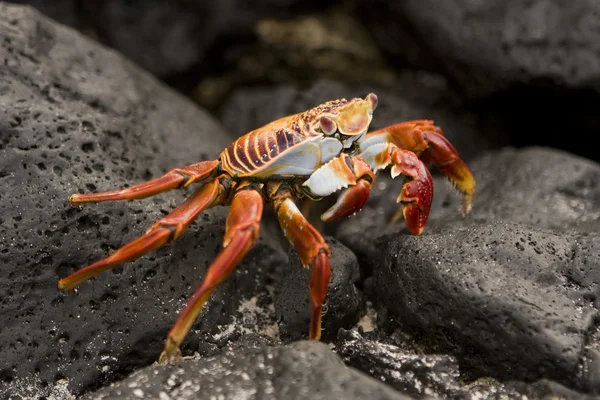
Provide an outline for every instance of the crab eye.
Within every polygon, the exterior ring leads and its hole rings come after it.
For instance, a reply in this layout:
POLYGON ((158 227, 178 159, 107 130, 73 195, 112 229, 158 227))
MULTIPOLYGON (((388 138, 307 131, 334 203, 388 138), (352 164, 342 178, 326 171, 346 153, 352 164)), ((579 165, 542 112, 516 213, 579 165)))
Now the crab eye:
POLYGON ((326 116, 322 116, 320 119, 320 126, 322 131, 327 135, 331 135, 336 132, 337 128, 336 123, 330 118, 326 116))
POLYGON ((378 97, 373 93, 371 93, 367 95, 365 100, 366 100, 369 106, 371 113, 377 108, 378 102, 378 97))

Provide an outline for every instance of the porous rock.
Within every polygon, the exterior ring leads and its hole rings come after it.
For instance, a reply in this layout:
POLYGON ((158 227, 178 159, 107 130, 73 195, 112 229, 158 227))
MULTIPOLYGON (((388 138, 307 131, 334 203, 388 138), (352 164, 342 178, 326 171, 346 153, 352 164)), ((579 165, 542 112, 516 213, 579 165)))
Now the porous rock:
MULTIPOLYGON (((200 283, 207 267, 221 247, 225 209, 206 212, 173 246, 158 250, 140 260, 115 269, 81 285, 77 294, 63 293, 56 287, 59 279, 100 258, 143 233, 153 223, 183 201, 188 191, 162 195, 141 201, 106 203, 87 206, 80 210, 67 205, 69 194, 119 188, 158 176, 171 169, 214 157, 231 141, 221 126, 202 110, 164 86, 119 55, 46 18, 29 8, 0 3, 0 136, 0 291, 2 295, 0 306, 0 394, 14 394, 29 381, 38 396, 48 395, 55 382, 67 380, 70 391, 77 393, 116 379, 137 367, 156 361, 167 333, 187 299, 200 283)), ((288 259, 268 238, 262 238, 236 272, 214 295, 184 345, 184 355, 198 347, 200 340, 218 344, 237 330, 228 327, 254 323, 244 320, 244 303, 267 309, 265 284, 270 270, 288 259)))
POLYGON ((427 397, 472 400, 476 399, 489 400, 508 398, 525 398, 540 399, 544 398, 579 399, 591 399, 596 397, 566 387, 556 382, 544 379, 531 383, 520 381, 500 382, 490 377, 484 377, 475 381, 466 382, 460 372, 458 360, 454 356, 443 354, 423 354, 422 350, 416 351, 405 343, 398 345, 391 344, 363 337, 355 330, 350 331, 340 330, 336 351, 348 365, 358 369, 384 382, 404 394, 419 398, 427 397))
POLYGON ((432 396, 438 398, 455 398, 464 393, 458 382, 460 376, 458 364, 455 358, 449 355, 412 353, 396 346, 363 338, 356 330, 350 331, 340 330, 339 334, 340 338, 335 348, 346 364, 378 378, 402 393, 415 397, 432 396))
POLYGON ((196 358, 182 361, 174 365, 153 365, 137 372, 117 384, 84 397, 96 400, 148 398, 167 398, 188 399, 220 397, 242 399, 366 399, 405 399, 409 398, 395 391, 384 384, 354 369, 345 367, 341 359, 324 344, 319 342, 299 341, 286 346, 229 347, 218 355, 206 358, 196 358))
POLYGON ((408 235, 402 221, 399 226, 386 224, 395 211, 393 204, 395 196, 386 181, 386 191, 376 190, 365 209, 339 227, 336 237, 355 251, 373 278, 370 291, 388 309, 399 324, 435 340, 460 360, 462 370, 470 374, 487 374, 498 379, 550 379, 570 387, 592 392, 599 391, 596 336, 597 304, 596 274, 600 252, 599 222, 600 167, 591 161, 552 149, 529 148, 521 150, 507 149, 488 153, 469 164, 477 179, 476 198, 471 214, 463 219, 459 213, 460 197, 441 180, 436 179, 434 201, 429 223, 420 238, 408 235), (360 240, 357 235, 366 233, 373 238, 369 241, 360 240))
POLYGON ((585 387, 577 372, 583 357, 582 351, 597 314, 595 307, 585 299, 594 292, 593 287, 582 287, 571 283, 568 271, 587 264, 590 269, 598 268, 598 257, 592 257, 600 251, 600 241, 597 235, 588 237, 581 234, 564 235, 516 224, 493 223, 465 228, 457 228, 416 238, 407 236, 389 238, 387 257, 374 272, 374 283, 382 301, 408 326, 415 326, 435 338, 473 368, 472 373, 490 375, 499 379, 516 378, 527 380, 547 378, 575 387, 585 387))
MULTIPOLYGON (((357 322, 364 309, 364 301, 361 293, 356 286, 360 278, 358 263, 356 257, 350 250, 333 238, 326 238, 331 252, 331 274, 322 322, 322 340, 331 340, 336 339, 339 328, 348 328, 357 322)), ((310 268, 303 268, 295 251, 290 249, 289 257, 290 262, 281 272, 281 281, 276 285, 275 308, 281 338, 285 340, 296 340, 307 337, 308 329, 310 325, 310 309, 309 290, 310 268)))

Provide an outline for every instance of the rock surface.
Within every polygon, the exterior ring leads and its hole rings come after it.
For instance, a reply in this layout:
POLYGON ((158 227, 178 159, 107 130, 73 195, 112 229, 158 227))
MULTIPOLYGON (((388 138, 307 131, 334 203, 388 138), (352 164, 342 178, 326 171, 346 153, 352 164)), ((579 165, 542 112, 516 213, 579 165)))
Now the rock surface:
POLYGON ((514 145, 519 147, 540 145, 559 148, 598 161, 600 157, 595 148, 585 145, 595 141, 600 125, 596 110, 600 107, 600 30, 597 16, 600 11, 600 4, 593 0, 583 0, 576 3, 565 0, 553 1, 541 0, 506 2, 499 0, 485 1, 453 0, 439 4, 435 1, 412 1, 376 0, 362 2, 359 14, 380 47, 388 56, 391 63, 400 68, 410 65, 439 73, 465 98, 465 106, 474 112, 483 123, 482 131, 497 130, 514 145))
POLYGON ((450 75, 470 97, 484 97, 516 84, 538 82, 547 87, 558 84, 574 88, 600 90, 600 57, 600 26, 596 17, 600 11, 600 5, 592 0, 573 3, 566 0, 555 1, 539 0, 508 3, 500 0, 482 2, 469 0, 453 0, 440 4, 434 0, 412 0, 400 2, 385 0, 365 2, 364 13, 371 16, 370 25, 382 48, 394 56, 406 59, 407 55, 412 57, 411 61, 434 66, 450 75), (416 51, 419 45, 423 53, 429 54, 429 59, 416 51), (406 43, 408 50, 400 45, 406 43))
MULTIPOLYGON (((177 243, 124 267, 105 273, 80 287, 77 295, 59 292, 56 281, 141 235, 143 231, 184 199, 184 193, 174 193, 136 202, 90 205, 78 211, 67 204, 69 194, 116 188, 161 175, 169 169, 216 156, 231 139, 209 115, 164 86, 120 56, 27 9, 1 3, 0 8, 0 58, 3 64, 0 74, 0 210, 0 285, 1 299, 0 362, 0 393, 10 392, 25 380, 34 381, 42 391, 65 377, 74 393, 113 379, 135 368, 156 361, 170 326, 220 248, 224 227, 224 210, 209 211, 177 243)), ((262 239, 237 272, 215 295, 197 325, 198 332, 190 335, 191 347, 198 346, 199 335, 216 344, 236 333, 223 328, 249 317, 242 306, 254 300, 255 310, 265 306, 266 286, 270 270, 288 260, 277 243, 262 239)))
POLYGON ((599 223, 600 166, 587 160, 550 149, 533 148, 518 151, 511 149, 488 153, 470 164, 477 178, 477 197, 471 214, 463 220, 458 213, 459 197, 440 180, 436 180, 433 209, 426 231, 418 238, 407 235, 403 225, 387 225, 397 190, 376 191, 365 209, 339 226, 336 236, 357 254, 368 274, 374 274, 369 288, 401 324, 425 335, 458 357, 463 371, 469 371, 475 377, 483 374, 504 379, 551 379, 579 389, 598 391, 597 370, 594 340, 597 316, 597 290, 594 284, 600 253, 599 223), (358 236, 370 232, 373 240, 366 242, 358 236))
POLYGON ((263 18, 288 14, 292 12, 308 8, 321 9, 332 1, 320 2, 312 2, 292 0, 268 0, 254 1, 251 5, 244 1, 235 0, 209 1, 184 1, 166 2, 159 0, 149 0, 142 2, 135 2, 120 0, 93 0, 81 2, 73 0, 58 0, 50 2, 39 0, 16 0, 17 3, 30 4, 48 16, 77 29, 104 44, 117 50, 143 68, 160 77, 166 78, 186 73, 213 58, 223 63, 225 56, 221 43, 229 37, 241 37, 251 42, 256 22, 263 18))
POLYGON ((300 341, 286 346, 275 347, 239 345, 230 347, 218 355, 209 358, 185 360, 174 365, 155 365, 139 371, 110 388, 103 389, 83 398, 98 400, 148 398, 161 398, 196 399, 200 393, 203 398, 269 399, 366 399, 392 399, 397 400, 409 398, 395 391, 384 384, 354 369, 345 367, 340 358, 336 355, 323 343, 300 341))

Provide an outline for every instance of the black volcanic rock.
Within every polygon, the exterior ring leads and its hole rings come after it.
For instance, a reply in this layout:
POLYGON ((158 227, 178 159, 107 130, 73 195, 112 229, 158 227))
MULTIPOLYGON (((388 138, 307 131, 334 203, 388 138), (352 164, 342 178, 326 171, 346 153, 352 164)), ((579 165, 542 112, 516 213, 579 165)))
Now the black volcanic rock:
POLYGON ((174 365, 153 365, 137 372, 113 387, 102 389, 83 398, 102 400, 116 399, 155 398, 163 397, 182 399, 212 398, 267 399, 391 399, 406 399, 410 398, 395 391, 384 384, 355 369, 345 367, 340 359, 324 343, 301 341, 285 346, 274 347, 264 346, 233 346, 210 358, 185 360, 174 365))
POLYGON ((600 257, 600 167, 591 161, 551 149, 532 148, 520 150, 507 149, 483 155, 469 164, 477 179, 476 199, 471 214, 464 218, 459 215, 460 197, 440 179, 435 180, 434 204, 428 225, 420 237, 408 236, 403 222, 393 226, 387 223, 394 210, 394 199, 401 184, 385 179, 386 191, 376 190, 366 208, 338 227, 336 236, 355 252, 372 278, 369 288, 376 300, 386 307, 401 326, 428 337, 459 358, 462 370, 476 375, 485 374, 502 379, 551 379, 582 390, 598 391, 596 351, 597 289, 595 283, 600 257), (365 232, 373 238, 368 242, 360 238, 365 232))
MULTIPOLYGON (((178 192, 136 202, 121 202, 90 205, 78 210, 67 205, 69 194, 124 187, 165 173, 169 169, 217 156, 231 139, 209 115, 116 54, 29 9, 1 3, 0 8, 0 112, 0 266, 0 394, 11 393, 29 381, 43 393, 58 380, 66 379, 74 393, 108 382, 137 367, 157 360, 167 332, 180 310, 199 283, 209 263, 221 248, 225 210, 208 211, 173 246, 159 250, 135 262, 105 273, 79 287, 78 295, 61 293, 56 285, 59 279, 100 258, 143 233, 154 222, 183 201, 186 193, 178 192)), ((257 309, 265 306, 265 283, 272 268, 288 260, 277 244, 263 238, 234 275, 215 294, 185 344, 184 353, 196 348, 201 336, 215 343, 236 332, 228 327, 241 325, 246 314, 242 306, 253 299, 257 309)))
POLYGON ((267 0, 255 1, 250 4, 244 1, 234 0, 209 1, 197 0, 174 1, 146 0, 142 2, 122 0, 92 0, 80 2, 73 0, 15 0, 16 3, 31 5, 49 17, 75 28, 104 44, 119 51, 142 68, 162 78, 177 78, 200 66, 210 70, 232 56, 222 43, 234 44, 236 40, 243 42, 252 41, 256 23, 263 18, 290 15, 304 9, 321 9, 332 1, 311 2, 294 0, 267 0))
POLYGON ((541 85, 547 87, 562 85, 574 89, 600 89, 599 57, 600 39, 598 16, 600 12, 600 5, 594 0, 573 2, 565 0, 555 1, 542 0, 507 2, 500 0, 477 2, 469 0, 454 0, 441 3, 434 0, 411 0, 399 2, 392 0, 366 1, 362 10, 369 28, 384 51, 401 62, 409 62, 443 71, 453 78, 469 97, 485 97, 514 85, 541 85))
MULTIPOLYGON (((358 263, 356 257, 350 250, 333 238, 326 238, 331 251, 331 274, 327 296, 324 306, 324 313, 322 321, 322 340, 327 341, 335 339, 340 328, 350 328, 357 322, 360 316, 364 311, 364 300, 361 292, 357 289, 356 285, 360 278, 358 263)), ((309 289, 310 269, 302 267, 301 263, 295 251, 291 249, 289 255, 290 263, 281 269, 281 280, 275 289, 275 310, 282 340, 297 340, 308 337, 308 328, 310 324, 310 311, 309 289)))

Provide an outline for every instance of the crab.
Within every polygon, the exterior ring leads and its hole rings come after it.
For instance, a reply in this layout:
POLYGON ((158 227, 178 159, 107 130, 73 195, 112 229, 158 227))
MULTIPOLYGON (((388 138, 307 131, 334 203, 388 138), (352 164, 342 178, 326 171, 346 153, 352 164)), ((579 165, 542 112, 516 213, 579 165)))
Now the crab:
POLYGON ((330 277, 330 250, 322 235, 309 222, 297 206, 297 200, 318 201, 341 190, 335 203, 321 215, 321 220, 327 222, 351 215, 360 210, 367 202, 377 171, 390 167, 391 177, 404 176, 404 181, 398 200, 410 234, 420 235, 426 225, 433 196, 433 180, 427 165, 432 163, 449 179, 463 196, 462 212, 465 216, 470 210, 474 195, 475 181, 471 172, 441 130, 430 119, 404 122, 367 132, 379 99, 371 92, 365 98, 341 99, 326 102, 307 111, 282 118, 241 136, 223 151, 216 160, 204 161, 168 172, 164 176, 123 189, 89 194, 74 194, 69 199, 70 204, 77 207, 83 203, 141 199, 174 189, 199 184, 199 188, 182 204, 152 226, 145 234, 120 248, 111 255, 75 272, 59 281, 59 288, 66 291, 73 290, 83 282, 119 264, 134 260, 153 250, 175 241, 199 214, 208 208, 220 205, 230 207, 227 219, 222 251, 209 267, 202 283, 190 299, 169 332, 159 362, 169 362, 181 357, 180 347, 208 298, 218 285, 228 277, 258 239, 264 205, 271 203, 284 234, 294 247, 304 267, 312 269, 309 283, 310 303, 309 339, 320 340, 322 311, 330 277))

